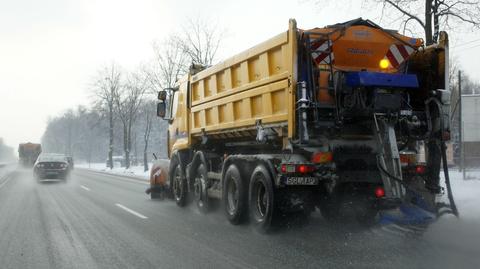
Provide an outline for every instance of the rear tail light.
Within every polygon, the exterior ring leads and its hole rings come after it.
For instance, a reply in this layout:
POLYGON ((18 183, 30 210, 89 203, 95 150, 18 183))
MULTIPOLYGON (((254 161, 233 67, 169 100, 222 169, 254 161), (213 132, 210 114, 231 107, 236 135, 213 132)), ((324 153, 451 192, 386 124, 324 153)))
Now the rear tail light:
POLYGON ((425 174, 427 170, 426 165, 417 165, 415 168, 415 173, 420 175, 424 175, 425 174))
POLYGON ((417 162, 417 158, 416 153, 401 153, 400 156, 400 161, 402 166, 404 167, 412 165, 416 163, 417 162))
POLYGON ((333 156, 332 152, 317 152, 313 154, 311 159, 312 163, 328 163, 333 161, 333 156))
POLYGON ((385 192, 384 188, 379 186, 380 187, 376 187, 375 190, 375 196, 378 198, 384 197, 385 196, 385 192))
POLYGON ((310 173, 315 171, 315 166, 314 166, 310 164, 281 164, 280 169, 281 173, 285 174, 292 173, 296 173, 305 174, 310 173))
POLYGON ((301 165, 297 165, 297 169, 296 170, 297 172, 302 174, 309 173, 313 172, 314 170, 314 166, 305 164, 299 164, 301 165))

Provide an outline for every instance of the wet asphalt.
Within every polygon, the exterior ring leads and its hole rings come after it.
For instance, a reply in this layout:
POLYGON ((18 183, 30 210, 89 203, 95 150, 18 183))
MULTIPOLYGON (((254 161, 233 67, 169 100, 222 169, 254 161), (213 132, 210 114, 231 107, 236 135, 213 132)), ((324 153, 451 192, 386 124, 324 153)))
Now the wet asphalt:
POLYGON ((425 230, 413 232, 403 227, 389 226, 362 227, 355 224, 333 224, 325 221, 317 211, 308 219, 292 216, 286 217, 271 234, 261 234, 247 224, 234 226, 227 222, 220 207, 204 216, 193 205, 183 208, 176 207, 175 202, 151 200, 145 193, 148 183, 141 180, 76 169, 67 182, 52 180, 37 182, 33 177, 31 170, 17 169, 12 172, 0 177, 0 268, 480 268, 480 218, 458 219, 446 216, 425 230))

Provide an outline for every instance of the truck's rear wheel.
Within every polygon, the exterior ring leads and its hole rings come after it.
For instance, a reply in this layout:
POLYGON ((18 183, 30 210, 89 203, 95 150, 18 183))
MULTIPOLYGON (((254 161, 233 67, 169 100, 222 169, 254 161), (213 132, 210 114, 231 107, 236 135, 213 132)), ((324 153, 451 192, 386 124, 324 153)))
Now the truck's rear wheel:
POLYGON ((171 168, 172 166, 172 188, 174 199, 177 205, 181 207, 185 206, 187 201, 187 181, 181 169, 181 166, 176 159, 175 157, 172 161, 173 162, 171 168))
POLYGON ((236 165, 230 165, 227 170, 225 174, 224 182, 223 187, 223 199, 224 207, 227 218, 232 224, 236 225, 242 223, 246 219, 247 201, 247 188, 245 182, 242 180, 241 175, 236 165))
POLYGON ((207 172, 205 166, 201 163, 196 170, 196 175, 194 181, 194 195, 197 206, 201 213, 207 213, 209 209, 209 198, 207 192, 207 187, 208 189, 207 182, 207 172))
POLYGON ((265 232, 269 230, 271 225, 274 212, 274 193, 272 180, 270 175, 267 169, 262 165, 258 165, 255 169, 252 174, 250 182, 249 191, 249 203, 251 219, 254 225, 261 231, 265 232))

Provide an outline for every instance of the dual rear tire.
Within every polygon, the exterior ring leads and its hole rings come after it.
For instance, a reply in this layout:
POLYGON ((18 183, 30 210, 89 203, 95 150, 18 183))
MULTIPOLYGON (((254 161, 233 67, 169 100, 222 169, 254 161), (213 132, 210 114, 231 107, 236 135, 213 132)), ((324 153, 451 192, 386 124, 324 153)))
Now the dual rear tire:
POLYGON ((270 227, 272 220, 274 209, 274 196, 272 179, 269 172, 264 165, 258 165, 252 173, 249 183, 242 179, 242 176, 235 164, 230 165, 225 174, 223 189, 223 197, 224 207, 227 218, 232 224, 237 225, 244 222, 247 218, 248 213, 250 213, 250 220, 255 227, 261 231, 267 231, 270 227))

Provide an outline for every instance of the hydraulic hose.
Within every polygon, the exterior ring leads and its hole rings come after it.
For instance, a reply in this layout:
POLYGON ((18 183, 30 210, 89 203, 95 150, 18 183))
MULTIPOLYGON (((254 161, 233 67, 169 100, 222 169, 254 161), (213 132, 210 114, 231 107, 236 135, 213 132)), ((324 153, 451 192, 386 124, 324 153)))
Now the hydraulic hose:
MULTIPOLYGON (((454 200, 450 182, 446 152, 446 145, 443 137, 444 129, 444 124, 443 120, 440 120, 440 132, 441 130, 440 139, 440 146, 442 158, 442 162, 445 178, 445 182, 447 189, 447 194, 453 214, 457 217, 459 217, 459 213, 454 200)), ((442 105, 438 100, 438 99, 432 97, 427 100, 426 103, 427 107, 430 102, 434 102, 437 105, 439 113, 439 116, 443 116, 443 110, 442 105)))

